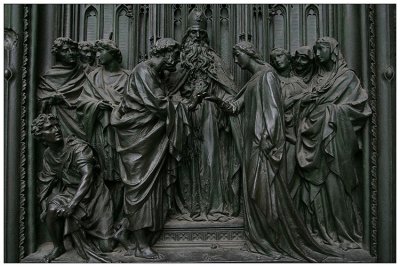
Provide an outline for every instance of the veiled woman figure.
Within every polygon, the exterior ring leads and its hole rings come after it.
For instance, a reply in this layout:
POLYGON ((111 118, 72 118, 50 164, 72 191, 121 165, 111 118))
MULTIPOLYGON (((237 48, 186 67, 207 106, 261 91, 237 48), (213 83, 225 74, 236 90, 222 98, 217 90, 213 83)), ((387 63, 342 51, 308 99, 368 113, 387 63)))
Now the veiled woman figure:
POLYGON ((353 193, 358 184, 356 165, 356 154, 360 149, 360 138, 359 133, 371 112, 366 91, 361 87, 360 81, 353 71, 349 69, 340 51, 338 42, 329 36, 318 39, 314 47, 314 51, 317 58, 318 69, 311 82, 312 86, 312 91, 300 100, 300 109, 297 133, 296 153, 297 157, 299 178, 294 180, 291 190, 293 198, 309 229, 320 237, 323 242, 336 246, 340 246, 343 250, 361 248, 361 221, 358 214, 353 193))
POLYGON ((220 108, 230 115, 242 114, 241 134, 243 135, 243 142, 240 148, 242 157, 244 202, 245 235, 249 241, 248 246, 249 250, 277 258, 283 254, 299 260, 305 260, 313 262, 319 262, 326 258, 330 253, 314 241, 301 220, 294 206, 286 185, 285 129, 284 124, 284 111, 281 96, 280 82, 273 68, 268 64, 262 61, 260 56, 256 52, 254 46, 248 42, 240 42, 234 46, 233 51, 235 61, 242 69, 250 71, 253 75, 237 96, 235 101, 229 103, 215 97, 208 97, 204 99, 217 103, 220 108))

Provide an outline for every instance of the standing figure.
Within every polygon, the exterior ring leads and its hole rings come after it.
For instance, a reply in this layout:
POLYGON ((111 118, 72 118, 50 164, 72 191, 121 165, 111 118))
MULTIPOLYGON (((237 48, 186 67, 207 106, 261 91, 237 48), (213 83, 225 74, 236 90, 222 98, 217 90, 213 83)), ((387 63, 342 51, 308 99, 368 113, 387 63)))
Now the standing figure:
POLYGON ((309 84, 310 83, 315 72, 316 67, 314 61, 314 53, 312 49, 308 46, 303 46, 297 49, 296 49, 294 57, 292 66, 294 75, 295 75, 301 78, 305 84, 309 84))
POLYGON ((188 132, 186 113, 182 105, 170 102, 164 87, 165 83, 163 76, 166 71, 174 71, 179 58, 179 43, 169 37, 157 41, 152 51, 152 57, 136 66, 130 75, 129 82, 120 105, 112 111, 111 122, 116 131, 116 143, 119 156, 119 165, 121 177, 124 184, 124 210, 128 223, 127 229, 132 232, 136 241, 136 249, 135 253, 136 257, 157 258, 158 254, 151 248, 157 239, 160 232, 163 228, 169 206, 167 192, 174 181, 169 179, 168 170, 168 158, 170 154, 179 158, 179 142, 185 143, 188 132), (183 124, 179 125, 173 125, 175 121, 183 124), (182 115, 182 119, 174 119, 182 115))
POLYGON ((84 141, 74 136, 65 136, 59 125, 57 118, 51 114, 41 114, 32 122, 32 135, 38 139, 47 147, 43 156, 43 167, 39 176, 39 200, 42 210, 40 217, 42 221, 46 222, 54 248, 44 259, 47 262, 51 262, 66 251, 63 242, 66 236, 71 236, 77 253, 86 260, 93 258, 102 262, 109 261, 101 256, 100 252, 111 252, 113 244, 112 238, 113 207, 109 192, 103 181, 96 167, 96 159, 90 146, 84 141))
POLYGON ((96 68, 96 49, 92 42, 87 41, 83 41, 78 43, 79 54, 79 58, 80 62, 83 66, 85 68, 85 72, 88 74, 96 68))
POLYGON ((294 174, 296 163, 295 153, 296 135, 294 130, 296 126, 298 109, 296 105, 295 105, 302 96, 308 89, 306 84, 298 77, 293 74, 292 69, 292 59, 290 53, 286 50, 282 48, 274 48, 270 54, 270 58, 271 64, 275 69, 277 71, 280 82, 282 93, 282 101, 284 102, 285 118, 286 141, 287 171, 287 183, 290 183, 294 174))
POLYGON ((127 70, 121 68, 122 56, 121 52, 115 43, 111 40, 98 40, 95 44, 98 56, 98 61, 101 66, 97 68, 87 75, 87 80, 83 87, 82 93, 78 100, 78 115, 81 120, 89 142, 95 150, 97 152, 105 181, 111 192, 114 205, 115 220, 121 219, 122 214, 123 192, 123 186, 119 173, 115 139, 115 130, 110 123, 110 117, 113 108, 117 106, 121 101, 123 93, 128 83, 129 74, 127 70))
POLYGON ((234 46, 233 51, 235 61, 242 69, 250 71, 253 75, 239 93, 234 102, 226 102, 215 97, 205 97, 206 100, 215 102, 228 114, 235 115, 243 113, 241 133, 243 137, 242 154, 245 234, 249 241, 248 246, 250 250, 276 258, 284 254, 299 260, 322 261, 330 253, 314 241, 301 219, 294 206, 287 187, 286 178, 285 138, 284 111, 281 96, 280 83, 276 73, 270 65, 262 61, 252 44, 248 42, 240 42, 234 46))
POLYGON ((66 37, 59 37, 53 42, 52 52, 55 56, 56 60, 56 64, 41 77, 37 93, 37 97, 39 101, 39 109, 40 113, 51 113, 57 116, 60 122, 60 125, 64 133, 70 135, 75 135, 80 138, 86 140, 85 134, 77 117, 76 110, 76 102, 82 91, 82 86, 86 79, 86 77, 83 66, 78 63, 78 46, 76 42, 66 37))
POLYGON ((300 94, 306 90, 306 86, 300 79, 293 75, 292 68, 292 58, 289 52, 282 48, 274 48, 270 54, 270 60, 271 64, 275 69, 278 75, 281 82, 282 94, 282 98, 285 99, 300 94))
POLYGON ((231 119, 219 110, 215 104, 210 102, 203 102, 197 96, 214 95, 227 101, 231 100, 236 93, 236 87, 232 79, 225 71, 222 66, 222 60, 209 46, 209 41, 207 33, 207 21, 203 12, 194 8, 189 15, 188 22, 188 28, 182 42, 181 57, 181 63, 178 67, 176 72, 172 75, 170 81, 175 91, 172 92, 184 102, 193 102, 198 103, 197 108, 191 112, 190 120, 192 135, 185 160, 178 166, 177 199, 179 213, 186 219, 202 221, 206 220, 215 221, 227 221, 233 216, 238 216, 240 209, 240 195, 239 188, 240 166, 232 133, 238 128, 238 123, 236 118, 231 119))
POLYGON ((293 197, 310 231, 316 234, 326 243, 340 247, 344 250, 355 248, 361 248, 362 228, 360 219, 353 194, 358 182, 357 167, 355 154, 360 150, 360 132, 371 112, 368 102, 367 92, 361 87, 360 81, 353 71, 349 69, 340 51, 338 42, 330 37, 322 37, 315 43, 314 50, 318 64, 318 69, 312 80, 312 91, 302 98, 297 133, 296 154, 300 179, 295 179, 291 189, 293 197))

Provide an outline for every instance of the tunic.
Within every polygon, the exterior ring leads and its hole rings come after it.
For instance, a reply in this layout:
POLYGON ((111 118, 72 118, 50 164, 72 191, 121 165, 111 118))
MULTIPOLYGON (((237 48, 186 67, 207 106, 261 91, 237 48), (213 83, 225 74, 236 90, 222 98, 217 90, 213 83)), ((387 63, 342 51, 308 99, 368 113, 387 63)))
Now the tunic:
MULTIPOLYGON (((80 185, 82 179, 79 169, 88 164, 95 166, 95 161, 93 151, 87 143, 73 136, 69 136, 65 141, 64 150, 58 155, 48 148, 45 150, 43 158, 43 168, 39 176, 40 184, 39 199, 41 203, 45 201, 47 205, 52 204, 59 206, 67 205, 71 201, 80 185)), ((113 217, 112 219, 113 207, 109 192, 101 177, 94 172, 91 183, 90 188, 86 194, 78 204, 71 216, 66 218, 64 231, 64 235, 68 235, 82 228, 89 235, 101 239, 109 239, 112 235, 112 230, 113 217), (78 224, 73 221, 78 221, 78 224)))

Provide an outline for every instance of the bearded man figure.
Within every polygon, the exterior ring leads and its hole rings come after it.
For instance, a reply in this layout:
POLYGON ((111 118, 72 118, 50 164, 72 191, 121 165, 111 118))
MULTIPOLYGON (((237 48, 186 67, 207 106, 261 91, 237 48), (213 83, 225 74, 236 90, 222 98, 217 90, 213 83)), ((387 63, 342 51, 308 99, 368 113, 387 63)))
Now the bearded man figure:
POLYGON ((200 10, 194 8, 189 15, 188 22, 189 26, 182 42, 181 57, 181 62, 177 67, 177 71, 171 74, 169 82, 171 95, 180 101, 189 103, 197 108, 192 110, 190 119, 191 123, 192 137, 185 157, 177 169, 177 181, 176 201, 179 219, 181 214, 185 219, 202 221, 206 220, 217 221, 225 221, 239 214, 239 171, 240 165, 236 151, 232 131, 238 129, 238 118, 231 119, 220 111, 215 104, 208 101, 202 102, 202 98, 207 95, 216 96, 226 101, 232 100, 237 90, 231 76, 223 69, 221 58, 210 48, 206 28, 207 24, 205 14, 200 10))

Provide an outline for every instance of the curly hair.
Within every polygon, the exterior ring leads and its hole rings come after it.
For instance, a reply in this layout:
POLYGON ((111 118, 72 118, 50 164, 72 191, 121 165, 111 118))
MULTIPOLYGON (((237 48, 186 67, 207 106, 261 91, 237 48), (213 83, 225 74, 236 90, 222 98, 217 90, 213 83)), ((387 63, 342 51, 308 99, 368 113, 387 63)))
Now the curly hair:
POLYGON ((243 52, 244 53, 257 62, 261 64, 265 64, 261 56, 256 50, 256 49, 253 44, 247 41, 243 41, 238 43, 233 46, 233 53, 235 53, 237 51, 243 52))
POLYGON ((95 46, 92 42, 86 41, 81 41, 83 42, 79 42, 78 45, 78 49, 80 50, 84 48, 84 47, 88 47, 92 50, 95 51, 95 46))
POLYGON ((57 54, 59 50, 60 50, 63 45, 67 44, 76 49, 78 49, 78 43, 74 41, 70 38, 66 37, 57 37, 59 38, 55 39, 53 43, 51 52, 54 54, 57 54))
POLYGON ((165 54, 166 52, 170 52, 180 48, 180 43, 175 40, 171 38, 162 38, 157 41, 153 47, 150 53, 151 53, 151 56, 159 56, 165 54))
POLYGON ((277 55, 282 53, 283 54, 289 59, 289 62, 292 62, 292 57, 290 53, 290 52, 283 48, 276 48, 272 49, 272 50, 270 54, 270 62, 276 61, 275 60, 275 59, 277 55))
POLYGON ((97 51, 100 48, 107 50, 113 57, 113 58, 117 60, 118 64, 122 62, 122 54, 119 48, 115 42, 111 40, 107 39, 100 39, 102 40, 97 40, 95 43, 95 47, 97 51))
POLYGON ((42 113, 43 114, 39 114, 33 121, 31 127, 31 132, 35 138, 41 139, 43 127, 46 123, 50 123, 53 125, 59 125, 59 121, 57 117, 56 116, 52 114, 48 114, 42 113))
POLYGON ((202 71, 206 70, 211 73, 215 74, 216 70, 215 61, 212 53, 212 49, 210 48, 209 43, 208 35, 206 31, 202 30, 205 34, 204 38, 201 39, 200 42, 196 42, 190 35, 190 30, 188 30, 183 38, 181 53, 180 58, 181 56, 181 65, 185 68, 189 70, 196 71, 202 71))

